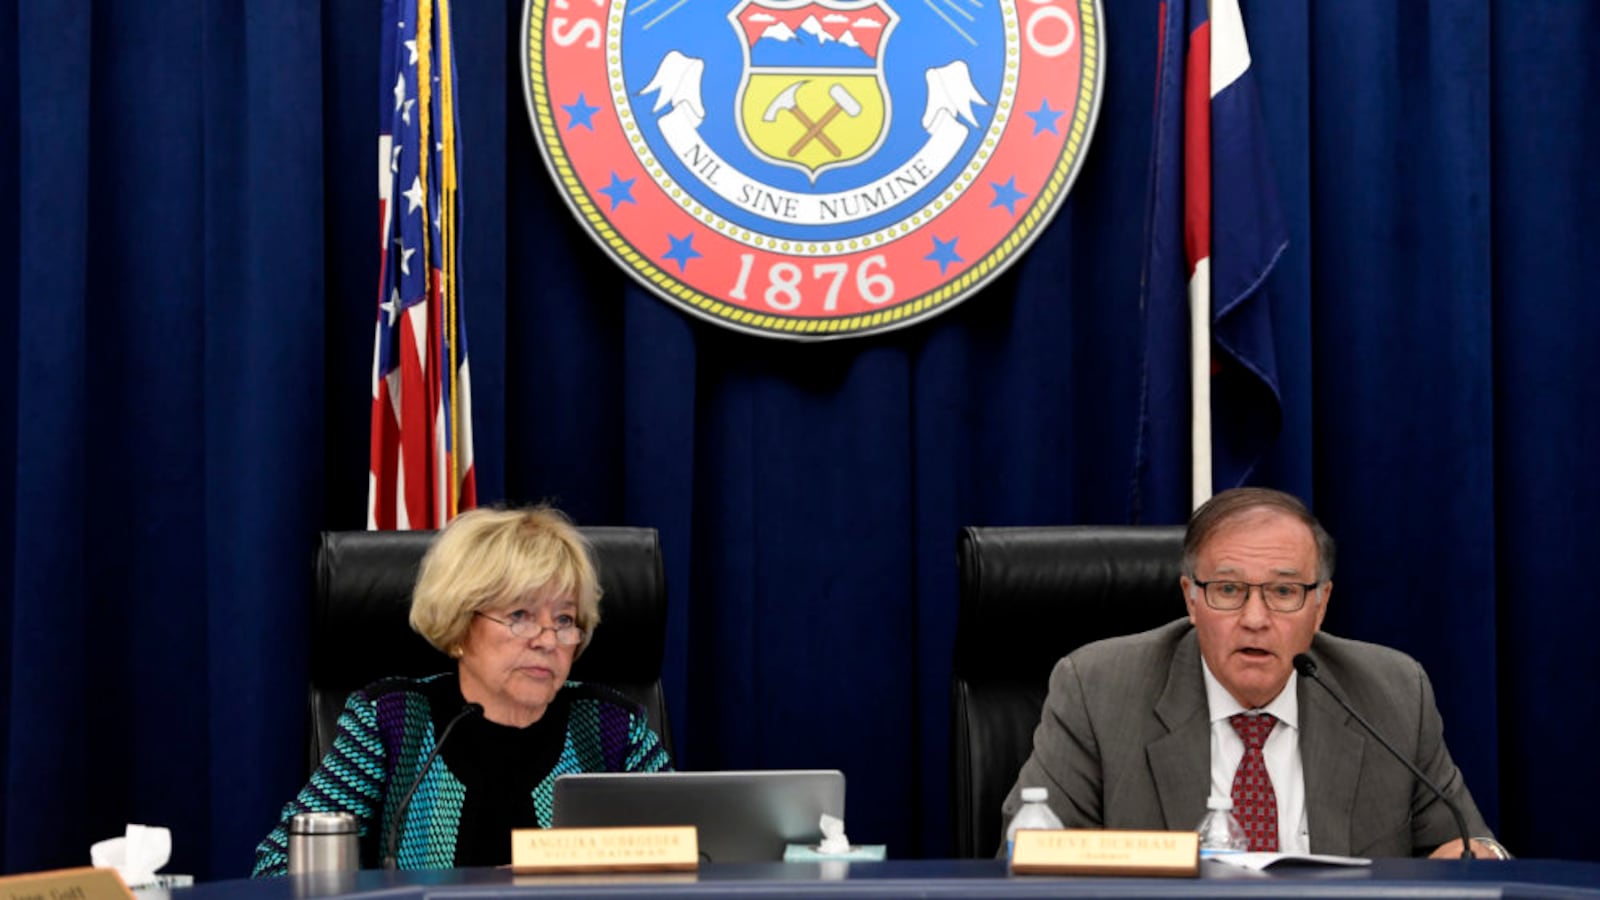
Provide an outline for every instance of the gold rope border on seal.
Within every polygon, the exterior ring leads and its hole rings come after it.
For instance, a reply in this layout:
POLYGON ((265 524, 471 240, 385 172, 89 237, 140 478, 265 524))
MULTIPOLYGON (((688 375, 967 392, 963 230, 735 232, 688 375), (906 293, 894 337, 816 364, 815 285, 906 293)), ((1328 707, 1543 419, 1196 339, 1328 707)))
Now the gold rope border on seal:
MULTIPOLYGON (((659 291, 683 301, 704 312, 734 324, 776 333, 839 334, 868 330, 919 316, 965 292, 1002 264, 1055 209, 1055 198, 1065 189, 1083 148, 1095 88, 1100 86, 1099 20, 1094 16, 1096 0, 1078 0, 1081 59, 1078 97, 1074 100, 1072 125, 1063 153, 1029 211, 1005 239, 957 278, 915 299, 878 312, 831 318, 789 317, 757 312, 710 297, 674 278, 621 236, 595 205, 566 157, 545 82, 534 74, 544 75, 542 39, 546 3, 530 1, 526 39, 528 43, 528 86, 535 106, 536 127, 567 196, 603 243, 659 291)), ((608 34, 606 48, 607 66, 620 66, 617 45, 608 34)))

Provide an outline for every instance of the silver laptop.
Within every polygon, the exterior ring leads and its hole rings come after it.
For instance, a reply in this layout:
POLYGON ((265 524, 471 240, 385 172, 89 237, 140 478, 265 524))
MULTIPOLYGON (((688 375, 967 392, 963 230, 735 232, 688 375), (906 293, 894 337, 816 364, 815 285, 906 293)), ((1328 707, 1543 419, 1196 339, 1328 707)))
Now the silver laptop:
POLYGON ((839 770, 759 770, 745 771, 568 774, 559 777, 553 786, 553 827, 594 827, 660 825, 694 825, 698 832, 698 847, 703 862, 781 861, 787 843, 816 844, 821 838, 819 819, 825 813, 844 819, 846 778, 839 770))

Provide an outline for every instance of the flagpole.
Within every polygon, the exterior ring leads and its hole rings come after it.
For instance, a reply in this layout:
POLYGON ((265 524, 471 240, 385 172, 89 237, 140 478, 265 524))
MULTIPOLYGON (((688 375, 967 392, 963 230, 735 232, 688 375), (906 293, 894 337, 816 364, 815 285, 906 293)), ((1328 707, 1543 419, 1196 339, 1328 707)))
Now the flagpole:
POLYGON ((449 433, 449 445, 445 517, 447 522, 460 512, 460 499, 461 393, 458 377, 459 355, 457 309, 456 211, 455 130, 453 45, 448 0, 438 0, 442 120, 438 124, 442 145, 441 200, 440 206, 443 276, 442 294, 447 320, 446 332, 448 345, 446 357, 450 414, 445 426, 449 433))
MULTIPOLYGON (((1196 509, 1211 497, 1213 484, 1212 445, 1211 368, 1212 263, 1213 157, 1210 103, 1216 88, 1216 71, 1209 23, 1200 47, 1191 47, 1186 60, 1186 107, 1185 136, 1185 178, 1194 181, 1185 188, 1188 255, 1192 266, 1188 285, 1191 424, 1191 509, 1196 509)), ((1190 0, 1208 5, 1208 24, 1213 7, 1208 0, 1190 0)))
POLYGON ((1210 319, 1211 311, 1211 260, 1208 256, 1197 263, 1189 285, 1191 418, 1192 508, 1197 508, 1212 496, 1211 349, 1210 319))

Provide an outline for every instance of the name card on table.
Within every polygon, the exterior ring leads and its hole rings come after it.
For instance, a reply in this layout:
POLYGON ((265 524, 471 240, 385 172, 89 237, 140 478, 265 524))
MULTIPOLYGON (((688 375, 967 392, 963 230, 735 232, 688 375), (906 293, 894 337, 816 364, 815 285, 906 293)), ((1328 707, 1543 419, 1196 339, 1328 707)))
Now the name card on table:
POLYGON ((0 900, 132 900, 133 896, 115 869, 82 867, 4 877, 0 877, 0 900))
POLYGON ((1122 875, 1135 876, 1197 877, 1199 867, 1199 837, 1197 832, 1068 829, 1064 830, 1021 830, 1015 834, 1011 864, 1012 873, 1019 874, 1122 875))
POLYGON ((699 861, 697 830, 692 826, 654 826, 650 827, 623 827, 516 829, 512 831, 511 871, 521 874, 552 872, 646 872, 695 870, 699 861))

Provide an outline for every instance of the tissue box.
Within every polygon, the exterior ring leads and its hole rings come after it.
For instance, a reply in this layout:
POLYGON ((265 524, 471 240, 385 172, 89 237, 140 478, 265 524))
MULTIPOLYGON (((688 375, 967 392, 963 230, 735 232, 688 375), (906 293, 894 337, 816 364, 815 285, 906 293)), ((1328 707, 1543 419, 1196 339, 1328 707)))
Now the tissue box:
POLYGON ((883 861, 886 857, 886 845, 852 845, 847 853, 825 854, 818 852, 815 845, 788 844, 785 849, 784 862, 862 861, 883 861))

